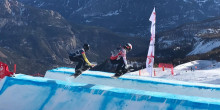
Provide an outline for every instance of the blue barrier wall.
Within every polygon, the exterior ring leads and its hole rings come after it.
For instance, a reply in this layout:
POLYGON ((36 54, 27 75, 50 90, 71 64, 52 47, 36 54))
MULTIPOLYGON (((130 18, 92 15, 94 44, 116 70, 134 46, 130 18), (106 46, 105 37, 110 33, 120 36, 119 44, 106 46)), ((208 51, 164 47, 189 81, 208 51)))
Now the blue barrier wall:
POLYGON ((72 68, 68 68, 62 67, 64 68, 57 68, 52 70, 48 70, 46 73, 45 77, 52 79, 67 81, 78 83, 83 83, 99 85, 112 86, 112 87, 121 88, 132 89, 139 90, 156 92, 160 92, 174 94, 190 96, 201 97, 212 98, 216 98, 220 100, 220 85, 207 84, 201 83, 195 83, 189 82, 177 81, 169 79, 146 77, 136 76, 132 75, 128 75, 126 74, 119 78, 120 79, 114 79, 110 77, 114 74, 113 73, 109 73, 97 71, 87 71, 83 72, 83 74, 75 79, 70 77, 70 75, 74 73, 74 69, 72 68))
POLYGON ((99 85, 80 83, 74 83, 48 79, 44 78, 34 77, 19 74, 15 78, 7 77, 3 80, 0 81, 0 110, 67 110, 71 109, 82 110, 136 110, 180 110, 203 109, 212 109, 212 110, 220 108, 220 100, 212 98, 206 98, 189 96, 169 94, 169 93, 152 92, 148 91, 127 89, 99 85))

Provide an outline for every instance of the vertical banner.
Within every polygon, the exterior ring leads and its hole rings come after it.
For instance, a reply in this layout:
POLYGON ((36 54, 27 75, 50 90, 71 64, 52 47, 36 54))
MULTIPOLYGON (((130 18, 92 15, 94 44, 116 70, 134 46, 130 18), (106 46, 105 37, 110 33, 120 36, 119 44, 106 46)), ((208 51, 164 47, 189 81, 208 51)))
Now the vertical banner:
POLYGON ((151 22, 151 36, 150 43, 149 47, 148 52, 146 63, 146 67, 147 71, 150 75, 152 78, 153 69, 154 59, 155 45, 154 47, 155 43, 155 30, 156 16, 155 8, 154 8, 152 13, 149 19, 151 22))

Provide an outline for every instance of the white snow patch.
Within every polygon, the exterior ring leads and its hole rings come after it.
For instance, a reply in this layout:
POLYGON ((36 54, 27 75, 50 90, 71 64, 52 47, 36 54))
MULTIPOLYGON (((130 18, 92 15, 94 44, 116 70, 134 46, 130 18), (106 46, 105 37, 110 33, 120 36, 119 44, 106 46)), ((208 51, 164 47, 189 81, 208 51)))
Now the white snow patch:
POLYGON ((175 69, 180 70, 186 70, 191 68, 192 66, 194 69, 194 66, 197 66, 197 70, 198 69, 202 70, 211 69, 210 67, 211 67, 217 63, 217 62, 213 60, 214 61, 209 60, 211 61, 207 60, 195 60, 197 61, 193 61, 179 65, 175 67, 175 69))
POLYGON ((171 46, 173 43, 173 41, 169 40, 165 40, 161 42, 165 44, 163 48, 167 48, 171 46))
POLYGON ((77 12, 81 11, 83 8, 84 7, 81 7, 74 12, 74 13, 77 12))
MULTIPOLYGON (((220 62, 213 61, 209 60, 197 60, 195 61, 194 61, 186 63, 179 65, 174 68, 174 75, 171 75, 171 69, 169 68, 165 68, 165 71, 162 71, 162 68, 154 68, 156 74, 154 75, 157 75, 152 77, 160 78, 161 81, 165 79, 174 80, 197 83, 205 83, 216 84, 220 84, 220 62), (192 68, 192 72, 191 70, 192 68)), ((142 70, 130 73, 129 74, 138 76, 139 75, 147 77, 150 77, 149 73, 147 73, 146 69, 142 69, 142 70)), ((177 83, 176 81, 175 83, 177 83)))
POLYGON ((84 22, 89 23, 93 21, 87 20, 84 22))
POLYGON ((20 8, 20 15, 23 15, 23 13, 25 10, 25 8, 20 8))
POLYGON ((209 0, 194 0, 198 3, 204 3, 208 1, 209 0))
POLYGON ((220 5, 220 1, 218 0, 214 0, 214 3, 220 5))
POLYGON ((38 7, 42 7, 45 3, 46 2, 41 2, 43 3, 38 4, 38 7))
POLYGON ((195 44, 196 45, 193 50, 194 51, 192 51, 187 55, 194 55, 199 54, 206 53, 214 49, 215 48, 219 47, 220 45, 220 41, 213 40, 213 41, 206 42, 202 41, 195 44))
POLYGON ((100 13, 91 13, 87 14, 84 14, 83 16, 84 18, 88 17, 92 17, 100 15, 100 13))
POLYGON ((117 11, 111 11, 106 14, 101 15, 103 16, 110 16, 119 15, 119 10, 115 10, 117 11))
POLYGON ((200 31, 195 35, 197 36, 201 36, 207 34, 216 34, 220 33, 220 29, 207 28, 209 29, 204 29, 200 31))

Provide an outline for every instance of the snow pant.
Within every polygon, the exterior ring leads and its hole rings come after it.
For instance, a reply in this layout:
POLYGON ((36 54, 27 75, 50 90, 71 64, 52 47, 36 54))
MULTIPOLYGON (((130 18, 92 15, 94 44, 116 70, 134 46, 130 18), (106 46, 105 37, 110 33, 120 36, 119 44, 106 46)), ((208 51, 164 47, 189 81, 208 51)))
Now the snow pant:
POLYGON ((115 73, 117 73, 122 74, 122 70, 124 74, 126 69, 125 68, 125 64, 123 58, 122 57, 118 60, 110 60, 112 64, 117 64, 117 69, 116 67, 115 73))
POLYGON ((75 57, 69 56, 69 59, 74 62, 78 62, 77 66, 76 64, 75 72, 80 71, 81 71, 81 72, 86 70, 90 68, 89 67, 86 63, 82 56, 79 56, 75 57))

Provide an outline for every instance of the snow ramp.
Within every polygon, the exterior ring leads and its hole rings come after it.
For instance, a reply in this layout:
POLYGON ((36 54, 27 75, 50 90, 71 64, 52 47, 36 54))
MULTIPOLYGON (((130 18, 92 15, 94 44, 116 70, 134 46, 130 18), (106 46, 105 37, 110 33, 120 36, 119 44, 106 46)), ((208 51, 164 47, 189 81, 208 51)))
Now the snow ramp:
POLYGON ((88 71, 83 74, 76 79, 72 79, 68 76, 72 73, 74 69, 68 68, 60 68, 56 69, 47 71, 45 78, 28 76, 29 75, 18 74, 14 77, 6 77, 0 81, 0 110, 68 110, 72 109, 77 110, 168 110, 166 109, 173 110, 209 109, 216 110, 220 108, 220 99, 218 96, 220 91, 220 87, 213 85, 190 85, 189 83, 181 84, 180 82, 177 84, 163 80, 153 79, 148 78, 144 79, 134 76, 126 75, 118 79, 113 79, 109 77, 113 74, 111 73, 98 72, 92 71, 88 71), (173 93, 157 90, 162 86, 167 86, 168 88, 179 87, 174 91, 179 91, 180 88, 190 88, 193 92, 197 91, 197 94, 206 93, 210 93, 204 97, 201 95, 186 95, 179 93, 173 93), (147 88, 150 86, 156 90, 147 90, 147 88), (143 84, 148 85, 145 87, 137 87, 139 86, 143 86, 143 84), (130 84, 130 89, 129 87, 127 84, 130 84), (213 94, 217 95, 215 98, 213 94), (55 78, 49 78, 53 76, 55 78), (113 82, 107 82, 111 80, 113 82), (195 87, 195 90, 191 89, 195 87), (126 85, 123 87, 119 86, 126 85))

